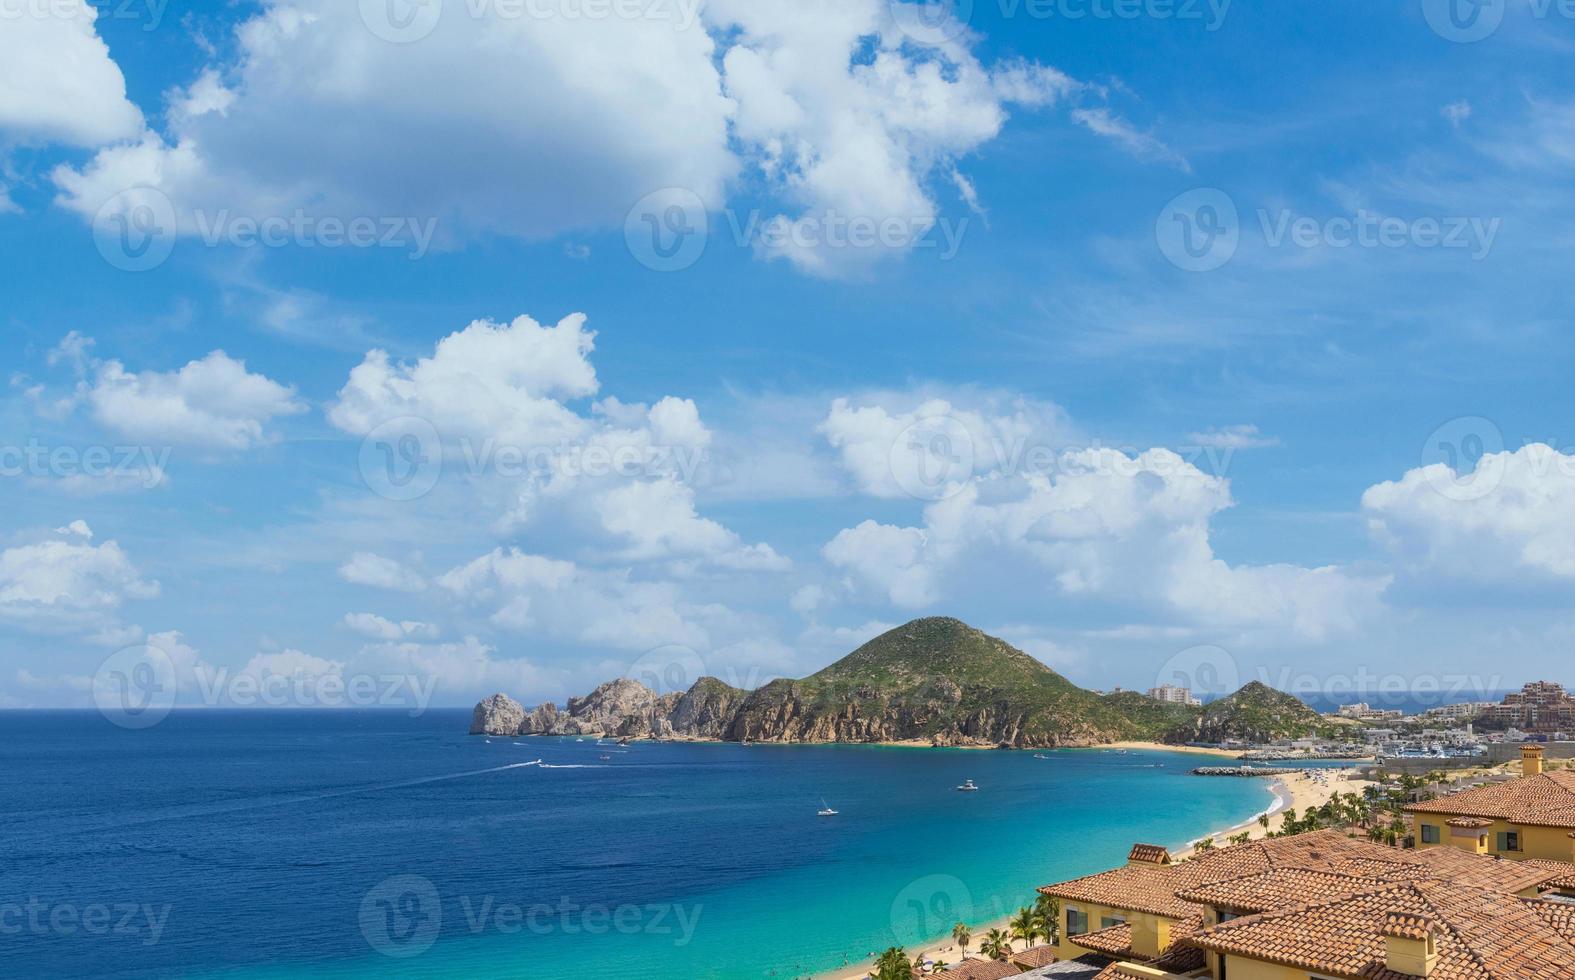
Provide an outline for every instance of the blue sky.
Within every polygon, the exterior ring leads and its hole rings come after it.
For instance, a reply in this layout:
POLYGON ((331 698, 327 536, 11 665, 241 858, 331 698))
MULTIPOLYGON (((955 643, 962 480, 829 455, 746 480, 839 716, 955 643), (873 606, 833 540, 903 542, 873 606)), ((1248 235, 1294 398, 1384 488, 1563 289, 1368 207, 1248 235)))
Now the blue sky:
POLYGON ((570 695, 625 672, 689 679, 702 670, 739 683, 813 671, 884 628, 920 615, 951 614, 1000 634, 1090 687, 1249 678, 1331 688, 1360 679, 1495 686, 1556 674, 1567 659, 1575 537, 1567 298, 1575 103, 1568 67, 1575 25, 1556 8, 1522 2, 1281 5, 982 0, 944 10, 906 4, 649 0, 610 7, 570 0, 161 5, 15 0, 0 23, 0 57, 24 69, 0 81, 0 238, 9 384, 0 407, 0 706, 89 704, 111 664, 159 651, 186 703, 217 703, 211 676, 421 677, 450 705, 502 688, 527 702, 570 695), (617 451, 633 465, 597 471, 596 453, 617 451))

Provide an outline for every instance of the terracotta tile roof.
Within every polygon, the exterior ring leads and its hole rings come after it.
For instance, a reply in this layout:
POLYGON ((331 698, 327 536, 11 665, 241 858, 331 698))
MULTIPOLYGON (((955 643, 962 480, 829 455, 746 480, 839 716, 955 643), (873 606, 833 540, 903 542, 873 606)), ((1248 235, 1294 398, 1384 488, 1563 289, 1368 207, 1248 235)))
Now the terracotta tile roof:
POLYGON ((1526 825, 1566 828, 1575 827, 1575 770, 1561 770, 1554 772, 1517 779, 1465 791, 1406 807, 1407 812, 1488 818, 1526 825))
POLYGON ((1173 866, 1131 865, 1070 881, 1042 887, 1039 892, 1065 900, 1085 902, 1176 918, 1189 914, 1193 908, 1175 897, 1180 870, 1193 862, 1189 861, 1173 866))
POLYGON ((1068 937, 1070 942, 1083 948, 1112 957, 1129 957, 1132 953, 1132 926, 1125 923, 1081 935, 1068 937))
POLYGON ((1364 840, 1351 839, 1339 831, 1327 830, 1294 836, 1249 842, 1203 853, 1173 865, 1131 865, 1042 888, 1038 891, 1065 900, 1085 902, 1177 919, 1187 918, 1199 912, 1195 905, 1179 897, 1178 893, 1218 882, 1235 880, 1285 867, 1327 869, 1354 862, 1367 869, 1414 865, 1416 861, 1396 850, 1364 840))
POLYGON ((1176 974, 1186 974, 1203 968, 1206 964, 1206 953, 1201 949, 1189 944, 1175 946, 1160 957, 1144 964, 1153 968, 1176 974))
POLYGON ((1176 947, 1157 959, 1142 961, 1116 961, 1111 963, 1092 980, 1131 980, 1135 977, 1146 980, 1146 976, 1137 971, 1128 971, 1121 969, 1125 963, 1135 962, 1140 966, 1180 975, 1185 975, 1203 969, 1206 965, 1206 955, 1203 950, 1192 947, 1176 947))
MULTIPOLYGON (((1135 865, 1040 889, 1049 895, 1174 918, 1173 943, 1160 960, 1176 960, 1178 965, 1144 964, 1176 974, 1208 949, 1361 980, 1401 980, 1386 967, 1387 936, 1437 936, 1441 964, 1430 980, 1575 980, 1575 906, 1530 898, 1541 889, 1575 886, 1575 866, 1549 860, 1505 861, 1449 847, 1404 852, 1333 830, 1237 845, 1167 866, 1135 865), (1225 909, 1246 916, 1203 930, 1201 916, 1204 905, 1225 909)), ((1076 944, 1119 960, 1102 974, 1103 980, 1123 977, 1119 961, 1130 958, 1131 927, 1119 926, 1071 939, 1076 944)))
POLYGON ((1494 826, 1494 820, 1478 817, 1456 817, 1447 821, 1447 826, 1466 829, 1479 829, 1494 826))
POLYGON ((1177 893, 1179 897, 1187 901, 1239 913, 1251 914, 1370 889, 1374 883, 1373 878, 1296 868, 1275 868, 1260 874, 1212 883, 1177 893))
POLYGON ((1007 961, 984 959, 965 959, 953 968, 931 976, 945 980, 999 980, 1003 978, 1015 976, 1023 972, 1020 968, 1007 961))
POLYGON ((1363 893, 1316 904, 1301 905, 1234 920, 1203 931, 1187 941, 1203 949, 1315 971, 1374 980, 1401 980, 1387 966, 1386 930, 1413 933, 1425 924, 1435 929, 1439 959, 1430 980, 1567 980, 1575 975, 1575 945, 1545 914, 1547 903, 1436 881, 1416 881, 1383 886, 1363 893))
POLYGON ((1041 945, 1019 952, 1011 954, 1010 961, 1026 970, 1034 969, 1051 964, 1057 961, 1055 947, 1047 945, 1041 945))
POLYGON ((1575 890, 1575 872, 1567 872, 1555 878, 1551 878, 1542 883, 1542 887, 1569 890, 1575 890))
POLYGON ((1536 901, 1527 904, 1569 941, 1575 942, 1575 905, 1563 902, 1536 901))
POLYGON ((1128 861, 1157 864, 1173 864, 1173 859, 1167 848, 1157 845, 1139 843, 1134 845, 1128 857, 1128 861))
POLYGON ((1462 886, 1493 890, 1509 894, 1545 887, 1556 887, 1553 883, 1575 872, 1571 865, 1560 862, 1542 860, 1508 861, 1466 852, 1453 847, 1441 847, 1412 852, 1425 876, 1437 878, 1462 886))
POLYGON ((1402 912, 1388 912, 1379 928, 1382 936, 1420 941, 1425 941, 1436 932, 1437 926, 1433 920, 1426 917, 1402 912))

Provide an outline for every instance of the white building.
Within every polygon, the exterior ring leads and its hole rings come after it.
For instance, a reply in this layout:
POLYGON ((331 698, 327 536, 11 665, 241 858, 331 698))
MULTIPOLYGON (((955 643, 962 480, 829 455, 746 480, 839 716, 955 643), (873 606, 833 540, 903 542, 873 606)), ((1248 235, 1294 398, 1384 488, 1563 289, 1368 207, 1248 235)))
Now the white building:
POLYGON ((1440 706, 1429 709, 1423 714, 1430 719, 1435 719, 1447 721, 1462 721, 1476 718, 1488 709, 1496 706, 1496 702, 1468 702, 1440 706))
POLYGON ((1365 703, 1339 705, 1338 714, 1342 717, 1366 721, 1394 720, 1403 717, 1403 712, 1399 710, 1385 709, 1376 709, 1365 703))
POLYGON ((1201 701, 1193 695, 1189 688, 1170 685, 1165 685, 1148 689, 1147 695, 1151 698, 1160 702, 1196 706, 1201 706, 1201 701))

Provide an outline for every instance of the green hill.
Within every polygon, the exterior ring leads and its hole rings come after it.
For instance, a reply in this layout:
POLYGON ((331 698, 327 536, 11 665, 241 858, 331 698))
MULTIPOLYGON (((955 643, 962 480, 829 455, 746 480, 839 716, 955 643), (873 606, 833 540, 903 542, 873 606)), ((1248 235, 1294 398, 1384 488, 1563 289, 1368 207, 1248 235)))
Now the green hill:
POLYGON ((1182 720, 1171 713, 1133 718, 1125 705, 1081 688, 1019 649, 950 617, 918 619, 873 639, 839 661, 801 681, 777 681, 753 693, 741 707, 728 736, 740 739, 804 741, 924 741, 946 745, 1007 745, 1023 747, 1094 744, 1125 738, 1154 737, 1182 720))
POLYGON ((1192 725, 1180 725, 1170 731, 1167 740, 1216 742, 1233 739, 1255 742, 1268 742, 1278 738, 1298 738, 1315 734, 1327 727, 1322 717, 1298 698, 1254 681, 1233 694, 1209 704, 1192 725))

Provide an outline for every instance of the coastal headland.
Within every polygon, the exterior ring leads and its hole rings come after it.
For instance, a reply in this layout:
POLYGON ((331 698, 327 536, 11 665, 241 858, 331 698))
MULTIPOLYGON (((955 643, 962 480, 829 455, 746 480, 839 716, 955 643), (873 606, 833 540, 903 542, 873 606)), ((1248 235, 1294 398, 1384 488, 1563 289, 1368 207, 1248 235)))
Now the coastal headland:
POLYGON ((470 734, 502 736, 557 735, 754 742, 925 745, 948 747, 1037 749, 1145 742, 1174 747, 1231 740, 1254 744, 1323 733, 1327 721, 1300 700, 1256 682, 1205 706, 1161 702, 1136 692, 1101 693, 1081 688, 1023 651, 953 618, 937 617, 916 620, 882 634, 817 673, 798 680, 778 679, 749 692, 710 677, 699 678, 685 691, 656 692, 632 677, 612 680, 561 708, 549 702, 528 710, 506 694, 497 694, 476 705, 470 734))

